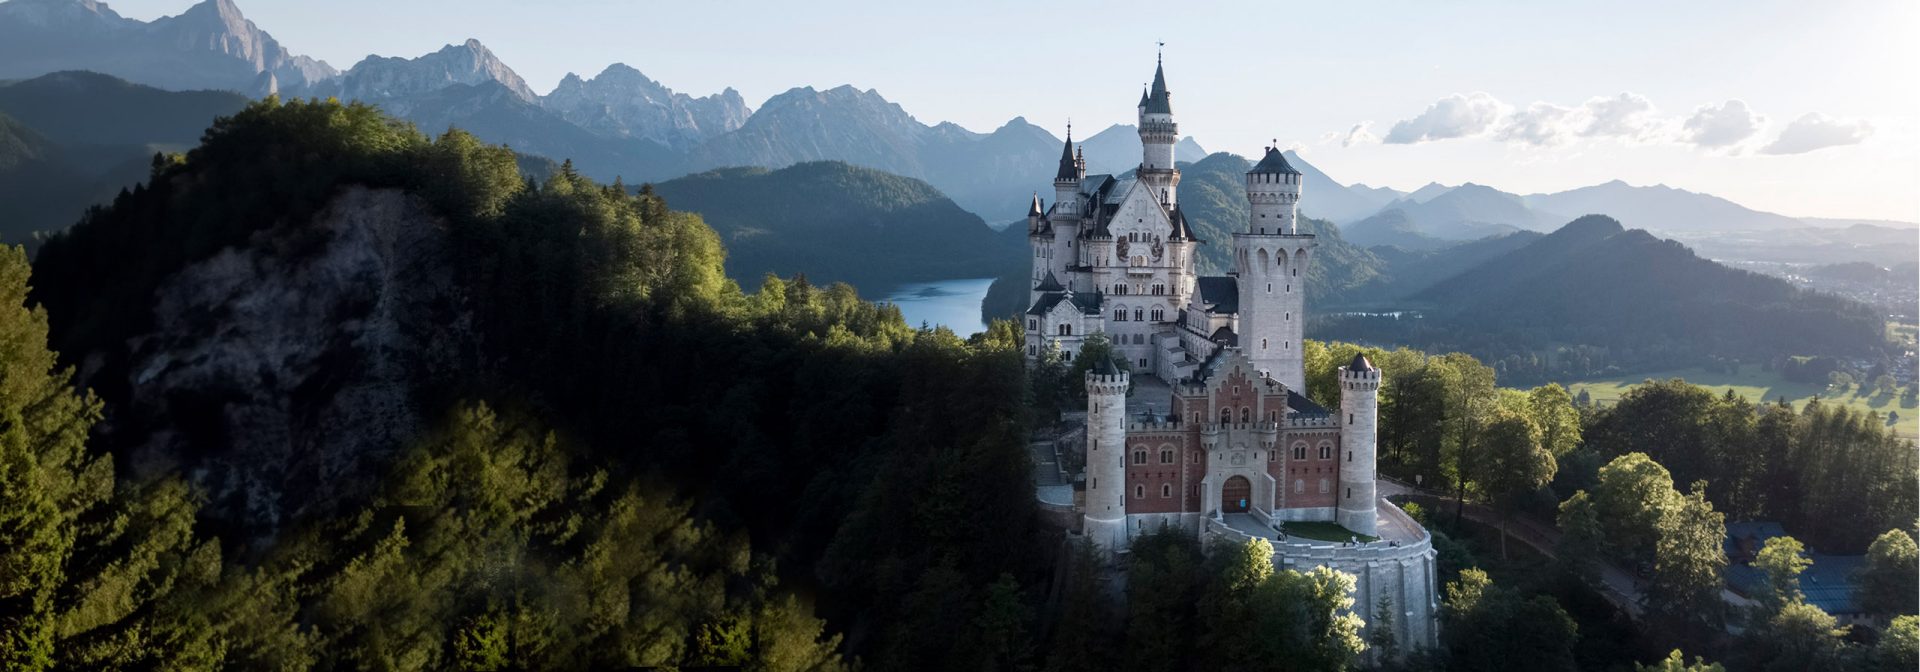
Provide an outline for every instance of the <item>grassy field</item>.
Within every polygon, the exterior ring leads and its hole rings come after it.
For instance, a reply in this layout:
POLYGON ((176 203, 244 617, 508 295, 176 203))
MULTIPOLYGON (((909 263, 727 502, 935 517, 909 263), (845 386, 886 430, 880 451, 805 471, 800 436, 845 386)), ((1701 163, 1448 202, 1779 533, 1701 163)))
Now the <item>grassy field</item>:
POLYGON ((1817 395, 1826 403, 1840 403, 1855 409, 1876 412, 1884 416, 1890 411, 1898 413, 1897 433, 1908 438, 1920 435, 1920 408, 1902 403, 1899 394, 1857 395, 1857 387, 1836 396, 1826 385, 1787 381, 1774 372, 1764 371, 1758 365, 1740 366, 1738 373, 1711 372, 1701 369, 1685 369, 1603 379, 1596 379, 1562 383, 1576 396, 1584 389, 1596 403, 1613 403, 1628 389, 1648 379, 1663 380, 1677 377, 1721 393, 1728 389, 1757 403, 1785 398, 1796 406, 1817 395))
POLYGON ((1377 541, 1377 537, 1357 533, 1349 530, 1335 523, 1325 522, 1291 521, 1284 524, 1285 531, 1290 537, 1294 536, 1323 541, 1346 542, 1356 537, 1363 542, 1377 541))

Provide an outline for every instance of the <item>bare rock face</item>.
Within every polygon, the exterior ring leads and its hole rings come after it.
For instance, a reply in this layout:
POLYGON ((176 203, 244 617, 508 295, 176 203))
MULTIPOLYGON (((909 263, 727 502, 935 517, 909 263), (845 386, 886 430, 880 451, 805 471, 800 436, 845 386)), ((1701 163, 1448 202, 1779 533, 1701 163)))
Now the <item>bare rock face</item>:
POLYGON ((416 199, 398 191, 355 188, 342 192, 309 226, 277 228, 256 234, 245 248, 229 248, 174 275, 156 290, 154 332, 132 339, 129 372, 135 395, 112 420, 111 431, 145 436, 129 454, 137 476, 180 467, 207 493, 214 516, 267 531, 306 511, 324 511, 339 497, 363 493, 378 483, 387 459, 416 436, 425 421, 418 399, 422 381, 445 380, 475 348, 471 312, 454 277, 444 226, 416 199))
POLYGON ((617 63, 609 66, 596 77, 585 80, 571 73, 541 102, 543 106, 575 124, 601 135, 646 139, 683 152, 708 139, 740 128, 751 113, 738 93, 730 87, 721 93, 699 98, 675 92, 624 64, 617 63))
POLYGON ((377 103, 391 113, 404 115, 411 111, 415 98, 455 85, 474 86, 495 83, 505 88, 521 101, 531 103, 538 99, 522 78, 477 40, 470 39, 459 45, 448 45, 435 52, 411 59, 392 57, 369 56, 335 80, 326 82, 310 90, 315 95, 336 96, 343 99, 377 103))

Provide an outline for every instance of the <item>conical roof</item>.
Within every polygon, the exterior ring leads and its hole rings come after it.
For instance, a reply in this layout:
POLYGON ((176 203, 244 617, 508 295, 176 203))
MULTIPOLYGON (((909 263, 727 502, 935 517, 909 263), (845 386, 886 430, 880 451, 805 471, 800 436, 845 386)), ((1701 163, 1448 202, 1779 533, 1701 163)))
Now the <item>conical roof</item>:
POLYGON ((1029 217, 1036 217, 1042 215, 1042 203, 1036 192, 1033 196, 1028 214, 1029 217))
POLYGON ((1375 370, 1369 359, 1362 354, 1357 353, 1346 368, 1351 372, 1366 372, 1375 370))
POLYGON ((1250 170, 1248 174, 1287 174, 1298 175, 1303 174, 1290 165, 1285 158, 1283 153, 1276 147, 1268 147, 1264 156, 1259 163, 1250 170))
POLYGON ((1069 128, 1065 139, 1056 177, 1057 180, 1072 180, 1079 179, 1077 165, 1074 158, 1071 129, 1069 128))
POLYGON ((1157 63, 1154 77, 1149 94, 1144 105, 1147 113, 1171 114, 1170 99, 1170 94, 1167 89, 1164 75, 1163 66, 1157 63))
POLYGON ((1043 292, 1064 291, 1065 287, 1060 283, 1052 271, 1048 272, 1040 283, 1034 287, 1034 290, 1043 292))

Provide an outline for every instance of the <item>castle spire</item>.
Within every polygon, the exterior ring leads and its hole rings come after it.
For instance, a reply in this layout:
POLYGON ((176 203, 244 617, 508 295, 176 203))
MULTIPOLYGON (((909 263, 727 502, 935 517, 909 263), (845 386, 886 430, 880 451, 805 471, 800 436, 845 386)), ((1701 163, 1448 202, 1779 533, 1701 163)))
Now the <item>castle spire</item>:
POLYGON ((1145 107, 1147 113, 1172 114, 1170 103, 1170 95, 1166 84, 1161 56, 1156 56, 1156 69, 1145 107))
POLYGON ((1073 151, 1074 147, 1071 132, 1071 123, 1069 119, 1067 132, 1055 180, 1079 180, 1077 167, 1073 151))

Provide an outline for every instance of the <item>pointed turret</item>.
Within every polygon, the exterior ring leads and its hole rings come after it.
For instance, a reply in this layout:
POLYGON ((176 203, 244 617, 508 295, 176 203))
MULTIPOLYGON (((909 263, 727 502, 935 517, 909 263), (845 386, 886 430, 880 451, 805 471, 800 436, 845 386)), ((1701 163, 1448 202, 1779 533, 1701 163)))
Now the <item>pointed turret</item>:
POLYGON ((1155 74, 1150 91, 1143 100, 1142 106, 1146 108, 1146 112, 1152 114, 1172 114, 1170 103, 1170 94, 1167 88, 1162 64, 1157 61, 1155 74))
POLYGON ((1042 207, 1042 202, 1035 191, 1032 197, 1028 214, 1029 217, 1038 217, 1043 214, 1042 207))
POLYGON ((1077 180, 1078 176, 1070 127, 1069 127, 1056 174, 1056 180, 1077 180))

